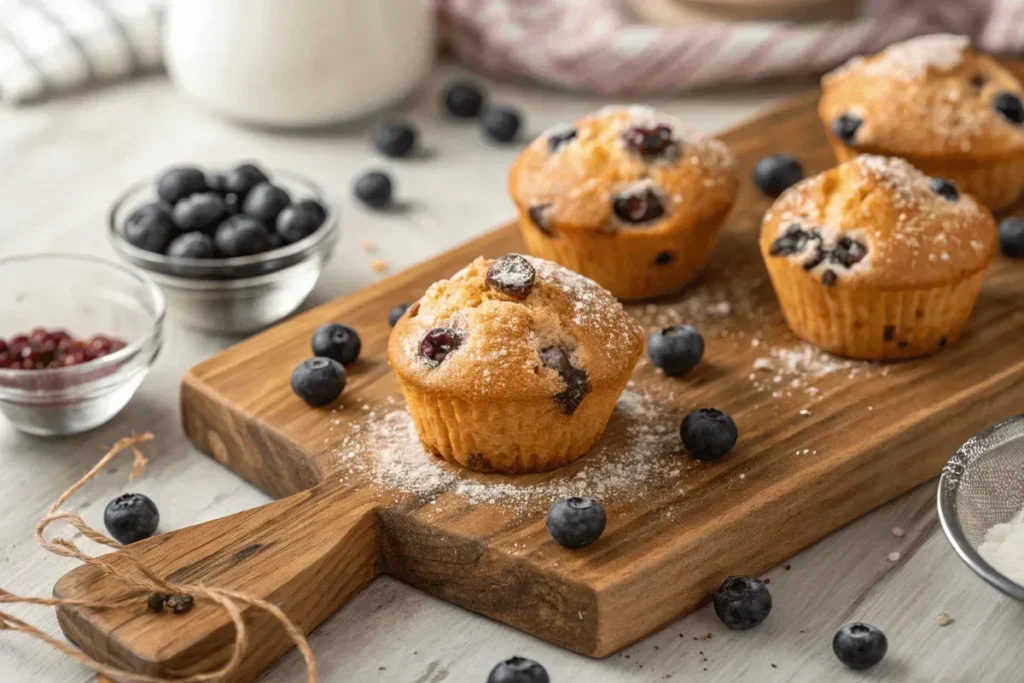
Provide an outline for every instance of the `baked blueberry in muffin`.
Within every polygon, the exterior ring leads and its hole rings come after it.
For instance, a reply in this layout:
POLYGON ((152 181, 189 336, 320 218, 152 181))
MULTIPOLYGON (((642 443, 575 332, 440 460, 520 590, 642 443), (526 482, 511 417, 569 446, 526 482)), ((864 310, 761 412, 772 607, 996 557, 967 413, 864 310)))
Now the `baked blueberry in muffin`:
POLYGON ((548 261, 516 253, 493 260, 480 258, 449 279, 436 282, 397 322, 389 339, 388 357, 401 385, 422 443, 429 451, 473 470, 506 472, 528 472, 548 470, 576 460, 590 450, 600 436, 643 348, 642 331, 612 295, 592 281, 548 261))

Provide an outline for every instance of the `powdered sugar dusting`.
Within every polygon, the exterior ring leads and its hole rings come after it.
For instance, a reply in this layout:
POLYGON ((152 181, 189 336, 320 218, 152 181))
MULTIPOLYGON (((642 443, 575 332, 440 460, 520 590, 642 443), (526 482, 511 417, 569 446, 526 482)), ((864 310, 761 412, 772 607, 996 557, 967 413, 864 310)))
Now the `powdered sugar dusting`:
POLYGON ((593 451, 576 463, 552 473, 537 475, 505 475, 476 473, 446 462, 426 452, 420 443, 411 417, 404 408, 390 407, 380 412, 369 410, 351 425, 335 456, 342 481, 354 483, 368 480, 382 489, 412 495, 425 502, 433 501, 443 494, 457 494, 472 504, 500 504, 523 511, 547 507, 556 500, 571 496, 599 496, 603 502, 612 503, 618 500, 634 500, 639 493, 649 494, 652 487, 683 486, 687 470, 694 465, 683 456, 677 430, 678 416, 662 402, 643 394, 627 390, 620 399, 605 436, 593 451))
POLYGON ((914 38, 891 46, 873 58, 854 57, 845 64, 827 75, 826 79, 838 78, 855 70, 872 77, 889 77, 907 81, 913 81, 926 76, 929 70, 940 72, 947 72, 954 69, 963 62, 964 52, 970 45, 970 39, 966 36, 947 34, 934 34, 914 38))

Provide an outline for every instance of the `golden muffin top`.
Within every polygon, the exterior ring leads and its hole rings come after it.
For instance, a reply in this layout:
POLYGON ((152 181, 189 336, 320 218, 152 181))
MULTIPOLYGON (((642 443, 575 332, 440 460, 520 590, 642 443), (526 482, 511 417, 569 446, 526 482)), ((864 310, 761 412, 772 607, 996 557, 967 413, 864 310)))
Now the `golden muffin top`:
POLYGON ((582 230, 612 232, 623 230, 672 230, 689 228, 721 214, 731 206, 738 187, 733 156, 724 143, 684 128, 679 121, 645 106, 609 107, 569 125, 559 125, 538 137, 521 153, 509 172, 509 191, 520 212, 528 214, 539 229, 555 235, 559 230, 582 230))
POLYGON ((947 181, 930 178, 901 158, 861 155, 830 170, 804 180, 783 193, 763 218, 759 244, 765 259, 783 259, 826 286, 843 287, 867 286, 884 289, 905 289, 948 284, 986 268, 994 257, 998 237, 993 217, 985 207, 947 181))
POLYGON ((563 412, 571 415, 593 387, 622 381, 631 371, 643 349, 642 329, 608 291, 589 279, 549 261, 511 253, 496 260, 479 258, 450 278, 434 283, 397 323, 389 338, 388 360, 402 380, 442 397, 513 401, 550 397, 563 412))
POLYGON ((938 34, 915 38, 892 46, 874 56, 856 57, 822 79, 823 93, 819 103, 819 114, 835 138, 860 152, 927 158, 999 159, 1024 153, 1024 90, 1016 78, 991 57, 972 51, 968 37, 938 34))

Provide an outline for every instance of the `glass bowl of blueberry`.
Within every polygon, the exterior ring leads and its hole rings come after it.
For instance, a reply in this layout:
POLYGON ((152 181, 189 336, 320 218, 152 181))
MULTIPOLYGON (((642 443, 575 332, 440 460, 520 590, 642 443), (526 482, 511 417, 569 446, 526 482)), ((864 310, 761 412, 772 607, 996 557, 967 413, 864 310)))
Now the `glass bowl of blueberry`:
POLYGON ((121 265, 89 256, 47 254, 0 259, 0 287, 5 292, 0 317, 0 410, 17 429, 34 435, 49 436, 76 434, 96 427, 112 419, 133 397, 161 349, 165 300, 160 290, 146 278, 121 265))
POLYGON ((191 166, 177 166, 134 184, 115 201, 109 213, 109 234, 116 252, 135 267, 145 270, 164 291, 173 315, 188 327, 227 333, 247 333, 266 327, 296 310, 315 285, 339 234, 337 213, 314 182, 289 171, 267 171, 252 163, 243 163, 227 170, 205 170, 191 166))

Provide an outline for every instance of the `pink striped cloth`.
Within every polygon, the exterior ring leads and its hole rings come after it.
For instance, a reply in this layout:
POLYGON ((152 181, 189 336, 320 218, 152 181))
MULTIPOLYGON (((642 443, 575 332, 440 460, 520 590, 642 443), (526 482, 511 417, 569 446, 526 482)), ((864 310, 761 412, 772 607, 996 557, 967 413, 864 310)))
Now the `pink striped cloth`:
POLYGON ((925 33, 948 32, 971 36, 976 47, 992 53, 1018 53, 1024 51, 1024 0, 867 0, 861 17, 853 21, 807 25, 765 23, 712 24, 691 28, 665 28, 635 23, 618 0, 434 0, 443 39, 462 60, 497 74, 529 79, 557 87, 613 95, 653 94, 723 84, 740 84, 787 75, 823 73, 854 55, 875 52, 894 42, 925 33))

